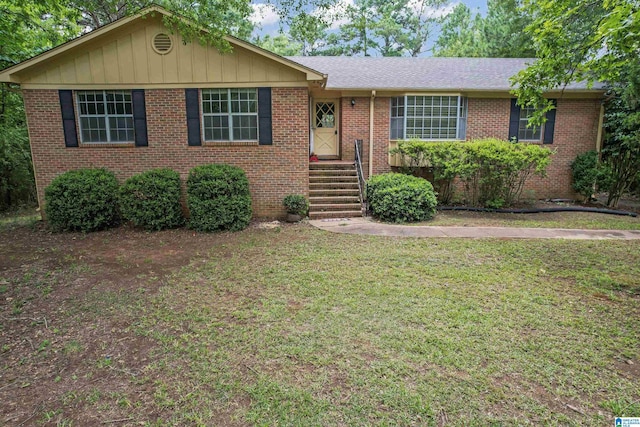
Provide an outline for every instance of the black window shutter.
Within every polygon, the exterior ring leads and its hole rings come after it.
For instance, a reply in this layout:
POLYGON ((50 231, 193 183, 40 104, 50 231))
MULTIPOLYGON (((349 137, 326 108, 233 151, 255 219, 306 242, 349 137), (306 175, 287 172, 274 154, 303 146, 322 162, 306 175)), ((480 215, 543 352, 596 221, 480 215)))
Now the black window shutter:
POLYGON ((259 133, 259 145, 272 145, 272 118, 271 95, 271 87, 265 87, 263 88, 258 88, 258 111, 259 133))
POLYGON ((143 89, 136 89, 131 91, 132 96, 135 140, 135 146, 148 146, 147 124, 146 117, 145 94, 143 89))
POLYGON ((187 122, 188 140, 188 146, 201 146, 200 114, 199 99, 198 89, 185 89, 187 122))
POLYGON ((511 101, 511 103, 509 129, 508 139, 512 141, 512 138, 518 139, 518 131, 519 127, 520 113, 521 109, 517 104, 517 99, 513 98, 511 101))
POLYGON ((78 142, 76 125, 73 98, 73 94, 71 90, 59 90, 59 95, 62 117, 65 142, 65 147, 78 147, 78 142))
MULTIPOLYGON (((553 144, 554 131, 556 114, 556 109, 554 108, 546 113, 546 121, 544 126, 544 130, 543 143, 546 144, 553 144)), ((554 107, 557 106, 557 101, 554 99, 549 100, 553 103, 554 107)))

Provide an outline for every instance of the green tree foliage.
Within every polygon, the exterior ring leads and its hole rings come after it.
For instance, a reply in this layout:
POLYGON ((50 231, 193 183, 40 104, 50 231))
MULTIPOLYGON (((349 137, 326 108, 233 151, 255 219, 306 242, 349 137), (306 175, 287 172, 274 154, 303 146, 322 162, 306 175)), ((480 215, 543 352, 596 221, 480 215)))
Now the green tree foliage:
MULTIPOLYGON (((75 23, 77 12, 53 1, 14 1, 0 0, 0 69, 6 68, 56 45, 79 33, 79 28, 75 23)), ((35 188, 23 101, 17 86, 0 82, 0 211, 6 210, 35 203, 35 188)))
POLYGON ((573 189, 584 197, 585 201, 589 201, 594 193, 600 189, 607 189, 610 184, 611 171, 605 163, 601 163, 598 158, 598 154, 594 149, 585 153, 578 155, 571 165, 573 183, 572 185, 573 189))
POLYGON ((302 54, 303 48, 302 43, 298 42, 292 40, 290 35, 282 33, 275 36, 266 35, 262 37, 258 36, 254 38, 253 43, 265 49, 282 56, 297 56, 302 54))
POLYGON ((527 68, 513 78, 514 92, 520 105, 529 105, 539 108, 533 122, 540 123, 544 121, 544 114, 554 106, 543 97, 545 92, 563 88, 574 81, 622 83, 622 74, 629 64, 637 62, 640 49, 640 4, 634 0, 608 0, 603 2, 587 0, 525 0, 524 9, 529 18, 530 23, 525 31, 532 37, 538 59, 527 68))
POLYGON ((426 50, 427 41, 433 31, 437 20, 433 15, 433 11, 444 4, 444 0, 402 0, 391 2, 384 0, 355 0, 353 4, 348 5, 343 14, 338 17, 348 22, 340 26, 339 32, 328 34, 326 38, 327 47, 322 54, 357 56, 417 56, 426 50))
POLYGON ((289 21, 289 34, 292 41, 301 45, 302 55, 309 56, 314 56, 320 54, 326 43, 327 31, 329 26, 325 18, 304 12, 301 12, 289 21))
POLYGON ((519 58, 531 58, 535 57, 535 50, 532 38, 528 33, 524 31, 530 22, 528 17, 522 8, 522 0, 489 0, 487 4, 487 16, 483 20, 482 29, 486 47, 485 56, 490 57, 519 58))
POLYGON ((485 56, 486 46, 482 31, 483 27, 483 22, 482 17, 477 13, 474 18, 471 11, 467 5, 460 3, 453 10, 453 12, 446 17, 442 25, 441 32, 435 46, 434 53, 435 56, 449 57, 478 57, 485 56))
POLYGON ((26 126, 0 126, 0 212, 24 206, 34 205, 36 201, 35 185, 26 126))
POLYGON ((620 197, 634 185, 640 177, 640 65, 632 62, 625 71, 621 72, 619 81, 611 85, 608 99, 605 108, 605 136, 603 156, 611 171, 612 182, 608 189, 609 193, 607 202, 608 206, 617 206, 620 197))
POLYGON ((603 154, 611 166, 614 182, 610 188, 608 204, 616 207, 619 198, 637 177, 640 154, 640 118, 638 114, 638 103, 640 99, 638 58, 640 51, 640 3, 634 0, 609 0, 601 2, 586 0, 526 0, 524 6, 526 12, 531 19, 526 31, 533 39, 538 59, 512 79, 515 87, 513 92, 518 98, 518 104, 534 106, 538 110, 531 122, 538 124, 544 121, 544 113, 554 107, 544 96, 544 92, 565 87, 575 81, 604 82, 609 87, 611 96, 606 105, 606 130, 603 154))
POLYGON ((484 18, 478 13, 474 14, 465 4, 461 3, 456 6, 451 14, 444 19, 440 35, 437 41, 434 54, 438 56, 469 57, 502 57, 506 58, 527 57, 535 57, 535 50, 531 36, 524 31, 530 21, 521 6, 521 0, 489 0, 487 4, 487 14, 484 18))

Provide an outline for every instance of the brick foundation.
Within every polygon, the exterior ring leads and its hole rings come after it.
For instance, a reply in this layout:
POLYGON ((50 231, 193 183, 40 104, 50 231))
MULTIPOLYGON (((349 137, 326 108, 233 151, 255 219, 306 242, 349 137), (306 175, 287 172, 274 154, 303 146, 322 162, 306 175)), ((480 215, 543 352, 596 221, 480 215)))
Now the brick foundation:
POLYGON ((117 147, 83 146, 74 149, 65 147, 58 90, 23 90, 27 115, 40 206, 44 206, 44 190, 54 178, 65 171, 86 167, 105 167, 113 171, 121 182, 133 175, 149 169, 165 167, 177 170, 185 181, 189 170, 197 165, 213 163, 228 163, 242 168, 248 176, 252 196, 254 217, 280 217, 286 214, 281 202, 285 195, 295 193, 308 195, 308 155, 309 131, 307 114, 299 113, 308 111, 308 93, 306 88, 272 88, 273 145, 256 145, 246 146, 213 144, 191 147, 187 145, 185 94, 183 89, 149 89, 145 90, 148 133, 148 147, 117 147))

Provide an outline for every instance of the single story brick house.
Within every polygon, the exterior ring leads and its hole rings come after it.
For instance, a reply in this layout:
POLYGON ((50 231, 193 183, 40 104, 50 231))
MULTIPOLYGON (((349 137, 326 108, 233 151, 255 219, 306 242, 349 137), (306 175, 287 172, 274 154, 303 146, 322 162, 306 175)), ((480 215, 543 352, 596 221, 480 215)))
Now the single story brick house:
POLYGON ((39 200, 43 204, 44 190, 54 177, 68 170, 86 167, 107 167, 123 180, 142 171, 161 166, 175 169, 185 178, 192 167, 207 163, 228 163, 244 168, 250 182, 254 213, 258 218, 283 216, 282 198, 295 192, 316 198, 319 205, 344 202, 348 197, 329 189, 324 193, 310 170, 309 154, 314 151, 322 160, 354 163, 354 140, 361 140, 364 176, 390 171, 389 149, 400 139, 415 137, 430 140, 466 140, 486 137, 509 138, 513 136, 531 143, 548 144, 557 151, 545 179, 533 179, 527 185, 539 197, 573 197, 569 165, 577 154, 600 147, 603 112, 601 88, 590 89, 579 83, 549 95, 558 105, 541 129, 526 128, 529 111, 518 107, 509 92, 509 78, 527 65, 528 59, 450 58, 297 57, 285 58, 233 37, 227 38, 234 51, 224 55, 214 48, 184 42, 162 25, 165 10, 156 6, 117 21, 0 72, 0 81, 19 84, 24 97, 39 200))

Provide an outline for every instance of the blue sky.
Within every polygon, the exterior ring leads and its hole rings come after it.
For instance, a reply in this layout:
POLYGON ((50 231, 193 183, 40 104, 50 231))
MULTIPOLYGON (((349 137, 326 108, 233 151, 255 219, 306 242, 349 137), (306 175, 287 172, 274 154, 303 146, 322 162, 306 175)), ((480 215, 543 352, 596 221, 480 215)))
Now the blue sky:
MULTIPOLYGON (((257 25, 253 35, 273 35, 277 34, 280 27, 277 15, 272 9, 261 1, 254 1, 253 2, 256 11, 253 16, 252 19, 257 25)), ((458 3, 465 3, 474 11, 478 11, 483 14, 486 13, 486 0, 463 0, 461 1, 452 1, 445 10, 449 10, 458 3)), ((338 0, 342 2, 351 2, 354 0, 338 0)))

